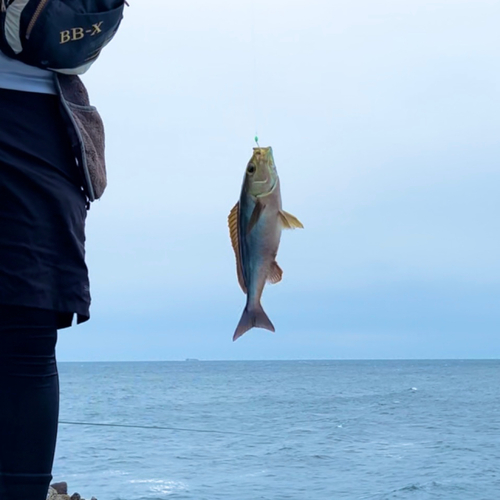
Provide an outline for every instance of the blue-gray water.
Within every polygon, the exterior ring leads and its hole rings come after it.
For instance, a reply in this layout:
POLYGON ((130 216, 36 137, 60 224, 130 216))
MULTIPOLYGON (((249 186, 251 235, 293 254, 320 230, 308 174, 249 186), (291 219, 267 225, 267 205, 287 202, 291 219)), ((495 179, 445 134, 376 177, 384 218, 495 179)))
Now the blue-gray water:
POLYGON ((194 431, 138 429, 61 425, 53 479, 68 481, 70 493, 77 491, 86 498, 94 495, 100 500, 224 500, 291 500, 403 500, 407 499, 494 500, 500 498, 500 361, 309 361, 267 362, 73 363, 61 363, 61 420, 173 427, 194 431))

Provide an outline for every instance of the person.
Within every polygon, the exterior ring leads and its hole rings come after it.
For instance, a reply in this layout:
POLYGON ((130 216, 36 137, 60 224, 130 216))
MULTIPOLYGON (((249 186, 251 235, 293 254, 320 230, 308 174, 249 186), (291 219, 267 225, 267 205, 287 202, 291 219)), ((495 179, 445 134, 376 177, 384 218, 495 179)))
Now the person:
POLYGON ((85 224, 89 201, 82 186, 82 173, 77 163, 68 125, 63 116, 54 73, 10 58, 0 52, 0 500, 45 500, 51 480, 58 424, 59 402, 59 384, 55 352, 58 330, 89 319, 90 296, 88 271, 85 260, 85 224))

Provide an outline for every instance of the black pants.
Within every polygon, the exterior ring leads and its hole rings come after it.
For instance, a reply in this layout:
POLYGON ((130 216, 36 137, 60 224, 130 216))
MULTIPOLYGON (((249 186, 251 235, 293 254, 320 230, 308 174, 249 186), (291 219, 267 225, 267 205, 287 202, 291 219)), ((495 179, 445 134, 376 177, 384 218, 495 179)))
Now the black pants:
POLYGON ((50 482, 56 442, 59 405, 59 386, 55 352, 57 337, 57 315, 54 311, 13 306, 0 306, 0 500, 45 500, 50 482))

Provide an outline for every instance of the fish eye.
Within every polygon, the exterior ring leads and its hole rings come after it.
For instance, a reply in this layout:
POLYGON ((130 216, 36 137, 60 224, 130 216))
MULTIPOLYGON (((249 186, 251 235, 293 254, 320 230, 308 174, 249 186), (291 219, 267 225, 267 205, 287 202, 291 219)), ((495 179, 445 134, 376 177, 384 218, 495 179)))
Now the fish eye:
POLYGON ((253 164, 249 164, 251 165, 248 165, 247 169, 247 173, 249 174, 253 174, 254 173, 256 169, 254 165, 253 164))

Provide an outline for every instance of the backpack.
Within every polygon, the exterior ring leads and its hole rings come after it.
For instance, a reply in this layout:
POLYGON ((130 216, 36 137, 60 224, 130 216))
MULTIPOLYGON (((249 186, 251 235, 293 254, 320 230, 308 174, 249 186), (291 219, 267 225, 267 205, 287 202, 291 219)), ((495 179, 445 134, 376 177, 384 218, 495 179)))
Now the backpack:
POLYGON ((10 57, 31 65, 65 74, 83 74, 95 62, 104 46, 113 38, 122 20, 125 0, 0 0, 0 50, 10 57))

